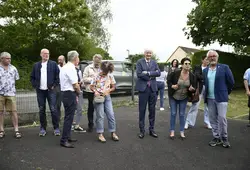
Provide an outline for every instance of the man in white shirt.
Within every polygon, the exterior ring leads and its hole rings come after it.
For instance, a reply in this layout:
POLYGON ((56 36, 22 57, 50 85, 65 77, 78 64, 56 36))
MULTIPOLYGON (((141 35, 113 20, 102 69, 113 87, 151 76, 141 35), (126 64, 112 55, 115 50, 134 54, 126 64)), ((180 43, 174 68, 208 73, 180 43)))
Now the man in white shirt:
MULTIPOLYGON (((60 121, 61 115, 61 108, 62 98, 60 86, 60 82, 56 88, 56 106, 58 114, 59 119, 60 121)), ((62 55, 61 54, 58 58, 58 67, 60 71, 62 67, 66 64, 65 61, 65 57, 62 55)))
POLYGON ((56 136, 60 136, 59 123, 59 118, 58 113, 56 107, 56 93, 55 89, 57 85, 58 87, 59 81, 59 69, 57 63, 51 60, 49 60, 49 50, 45 49, 42 49, 40 54, 42 59, 42 61, 40 61, 34 64, 33 69, 31 75, 31 80, 32 86, 36 89, 38 105, 39 107, 40 125, 40 129, 39 136, 41 136, 42 137, 46 135, 47 122, 46 117, 46 99, 47 99, 51 113, 53 127, 54 129, 54 135, 56 136))
POLYGON ((77 97, 80 93, 80 88, 78 82, 77 72, 75 68, 76 63, 79 59, 79 55, 77 51, 70 51, 67 56, 68 58, 68 63, 61 69, 60 74, 60 82, 62 94, 63 103, 65 112, 64 122, 63 131, 60 143, 61 146, 68 148, 74 148, 74 145, 70 144, 73 142, 76 142, 77 140, 71 138, 71 129, 73 121, 77 103, 77 97))

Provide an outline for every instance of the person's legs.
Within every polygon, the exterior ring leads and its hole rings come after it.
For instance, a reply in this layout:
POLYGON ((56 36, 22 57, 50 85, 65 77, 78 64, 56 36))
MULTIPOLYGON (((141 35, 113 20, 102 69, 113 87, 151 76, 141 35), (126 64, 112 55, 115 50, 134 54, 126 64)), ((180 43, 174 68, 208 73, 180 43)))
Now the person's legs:
POLYGON ((164 110, 164 94, 165 86, 164 82, 161 82, 160 91, 160 108, 163 108, 160 110, 164 110))
POLYGON ((104 113, 105 115, 104 110, 104 103, 94 103, 94 107, 96 112, 96 131, 98 134, 98 140, 101 142, 106 142, 106 140, 104 136, 103 137, 104 129, 104 113))
POLYGON ((40 131, 39 135, 41 136, 45 136, 46 134, 47 121, 46 118, 46 102, 47 92, 48 94, 47 90, 43 90, 37 89, 37 98, 39 109, 40 125, 40 131))
POLYGON ((184 99, 184 100, 179 101, 179 115, 180 127, 180 131, 181 137, 185 137, 184 134, 185 117, 186 108, 188 99, 184 99))
POLYGON ((87 93, 88 101, 88 110, 87 114, 88 118, 88 129, 89 127, 88 131, 91 132, 92 132, 94 124, 93 120, 94 116, 94 107, 93 103, 94 97, 94 93, 87 92, 89 93, 87 93))
POLYGON ((78 101, 77 106, 75 119, 76 125, 79 125, 80 124, 81 116, 82 118, 83 106, 83 94, 81 93, 78 97, 78 101))
POLYGON ((60 86, 59 84, 56 88, 56 108, 58 116, 58 119, 60 123, 61 117, 61 110, 62 96, 60 86))
POLYGON ((209 118, 208 109, 207 104, 204 104, 204 122, 206 125, 208 129, 212 129, 209 118))
POLYGON ((148 100, 148 105, 149 103, 148 107, 149 113, 148 117, 149 121, 149 129, 150 133, 152 131, 154 131, 155 117, 155 107, 157 99, 156 92, 154 92, 150 89, 148 100))
POLYGON ((115 132, 116 130, 116 122, 113 109, 112 100, 110 96, 111 95, 109 95, 105 97, 104 107, 104 111, 107 117, 108 122, 108 126, 109 132, 115 132))
POLYGON ((56 105, 56 91, 54 90, 50 90, 48 91, 48 95, 47 97, 50 110, 52 119, 52 122, 54 130, 57 130, 58 132, 59 128, 59 116, 57 112, 56 105))
POLYGON ((199 103, 201 102, 195 102, 197 103, 192 103, 191 107, 190 108, 188 113, 187 114, 185 126, 185 129, 188 129, 189 125, 192 126, 194 126, 195 125, 198 111, 199 103))
POLYGON ((139 92, 139 106, 138 104, 139 108, 139 125, 140 131, 141 133, 145 133, 145 117, 147 104, 149 96, 149 89, 147 86, 147 89, 143 92, 139 92))
POLYGON ((5 134, 4 133, 4 115, 5 101, 5 97, 0 95, 0 138, 3 138, 5 134))
POLYGON ((170 108, 171 111, 170 116, 170 132, 171 132, 170 136, 174 136, 175 128, 176 119, 177 109, 177 102, 174 98, 169 96, 170 108))
POLYGON ((65 112, 64 120, 63 131, 61 139, 61 144, 64 144, 68 142, 71 137, 71 128, 73 121, 74 115, 76 108, 76 93, 74 92, 67 91, 62 93, 63 101, 64 108, 65 112))

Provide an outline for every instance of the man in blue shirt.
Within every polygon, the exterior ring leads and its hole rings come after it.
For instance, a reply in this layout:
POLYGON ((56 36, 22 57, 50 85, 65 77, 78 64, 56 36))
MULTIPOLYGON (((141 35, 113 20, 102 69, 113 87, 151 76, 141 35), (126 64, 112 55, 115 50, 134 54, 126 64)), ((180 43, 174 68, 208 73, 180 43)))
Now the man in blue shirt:
POLYGON ((249 123, 248 127, 250 127, 250 68, 248 68, 245 72, 243 77, 244 81, 244 85, 246 90, 246 93, 248 97, 248 101, 249 113, 249 123))
POLYGON ((228 141, 227 122, 226 116, 228 103, 228 97, 231 92, 234 85, 234 78, 232 73, 228 65, 222 64, 218 63, 219 54, 215 51, 211 50, 206 54, 210 64, 203 72, 204 81, 205 89, 204 99, 206 104, 207 103, 210 122, 214 139, 209 142, 209 145, 214 147, 214 146, 223 144, 223 147, 227 148, 231 147, 228 141))

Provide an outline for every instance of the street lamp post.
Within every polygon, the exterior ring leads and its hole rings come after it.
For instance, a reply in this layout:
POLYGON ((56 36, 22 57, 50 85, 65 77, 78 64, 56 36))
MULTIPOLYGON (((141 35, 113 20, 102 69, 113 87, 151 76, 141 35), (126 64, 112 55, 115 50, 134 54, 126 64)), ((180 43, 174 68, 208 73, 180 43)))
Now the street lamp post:
MULTIPOLYGON (((134 101, 134 90, 135 92, 134 86, 135 82, 134 84, 134 62, 133 57, 131 57, 132 69, 132 84, 131 95, 133 103, 134 101)), ((128 56, 129 59, 130 52, 127 48, 128 56)))

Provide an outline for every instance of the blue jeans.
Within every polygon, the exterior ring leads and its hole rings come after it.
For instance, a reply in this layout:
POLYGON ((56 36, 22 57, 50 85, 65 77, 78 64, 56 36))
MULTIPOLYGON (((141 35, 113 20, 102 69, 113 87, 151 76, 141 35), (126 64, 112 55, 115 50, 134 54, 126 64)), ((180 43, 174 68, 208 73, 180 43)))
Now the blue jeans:
POLYGON ((48 101, 49 107, 51 112, 52 122, 54 129, 60 128, 59 127, 59 118, 58 113, 56 107, 56 93, 55 89, 53 90, 42 90, 38 89, 36 90, 37 94, 37 99, 39 108, 40 124, 41 128, 45 129, 45 131, 47 126, 46 111, 46 98, 48 101))
POLYGON ((74 115, 76 108, 77 103, 76 100, 76 93, 71 91, 64 91, 63 93, 62 91, 62 96, 63 102, 65 113, 64 120, 63 131, 61 139, 61 143, 63 144, 68 141, 71 137, 71 129, 74 117, 74 115))
POLYGON ((207 102, 209 117, 212 129, 212 131, 214 138, 222 138, 226 139, 228 138, 227 125, 227 121, 226 117, 228 102, 217 102, 213 99, 207 99, 207 102))
POLYGON ((113 109, 112 102, 110 95, 106 96, 105 95, 105 99, 104 103, 94 103, 94 107, 96 112, 96 132, 99 133, 103 133, 104 131, 104 114, 106 114, 108 122, 108 128, 109 132, 115 132, 116 130, 116 123, 113 109))
POLYGON ((157 97, 160 91, 160 107, 163 108, 164 101, 164 97, 165 83, 163 82, 157 81, 157 87, 158 91, 157 92, 157 97))
POLYGON ((180 132, 184 132, 185 120, 185 113, 188 100, 188 98, 187 98, 183 100, 177 100, 175 99, 171 96, 169 97, 170 103, 171 114, 170 119, 170 131, 175 131, 175 127, 177 111, 177 106, 179 106, 179 114, 180 128, 180 132))
POLYGON ((80 93, 79 97, 78 95, 78 101, 76 109, 76 113, 75 118, 76 125, 79 125, 80 124, 81 116, 82 118, 83 106, 83 101, 84 103, 83 98, 83 93, 80 93))

